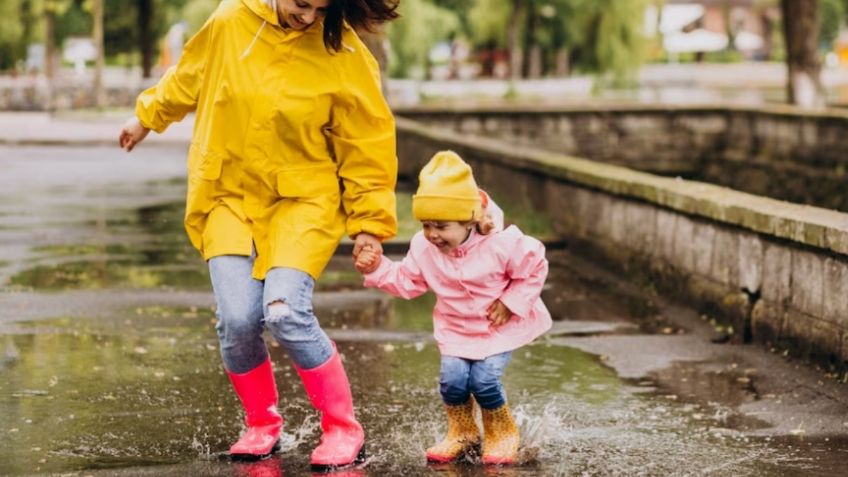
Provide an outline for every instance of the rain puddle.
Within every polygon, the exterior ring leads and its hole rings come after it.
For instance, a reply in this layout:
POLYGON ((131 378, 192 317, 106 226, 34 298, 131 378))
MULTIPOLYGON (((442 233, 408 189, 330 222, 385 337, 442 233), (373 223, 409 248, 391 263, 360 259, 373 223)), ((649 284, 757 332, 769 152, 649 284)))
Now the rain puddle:
MULTIPOLYGON (((230 475, 241 467, 247 475, 300 475, 308 466, 308 455, 318 436, 318 422, 283 351, 271 345, 280 395, 280 408, 286 420, 282 456, 251 466, 229 464, 224 453, 241 429, 239 406, 220 365, 212 310, 148 308, 128 311, 110 320, 59 319, 20 323, 17 332, 0 337, 3 348, 0 376, 0 431, 6 444, 0 448, 0 474, 9 475, 45 474, 78 471, 101 475, 120 475, 128 469, 154 466, 156 475, 230 475)), ((488 469, 472 465, 426 466, 422 454, 445 430, 437 387, 438 352, 430 340, 382 341, 343 341, 336 337, 351 377, 358 415, 369 435, 369 463, 355 475, 581 475, 800 475, 820 469, 814 455, 816 446, 803 441, 755 439, 729 427, 728 411, 720 406, 688 404, 640 392, 639 385, 623 381, 591 355, 569 348, 541 343, 518 350, 503 379, 527 448, 537 457, 520 467, 488 469)), ((349 329, 362 323, 347 323, 349 329)))

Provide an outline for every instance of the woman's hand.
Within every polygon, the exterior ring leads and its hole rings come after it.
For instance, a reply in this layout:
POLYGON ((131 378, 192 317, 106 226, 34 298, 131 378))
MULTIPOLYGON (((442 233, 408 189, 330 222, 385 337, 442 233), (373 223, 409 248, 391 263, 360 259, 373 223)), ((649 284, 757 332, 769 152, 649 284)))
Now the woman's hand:
POLYGON ((492 323, 492 327, 498 327, 506 323, 512 316, 512 312, 499 300, 495 300, 487 309, 488 318, 492 323))
POLYGON ((137 117, 129 118, 121 131, 119 142, 120 147, 129 152, 139 143, 143 141, 150 131, 151 130, 141 125, 141 124, 137 117))

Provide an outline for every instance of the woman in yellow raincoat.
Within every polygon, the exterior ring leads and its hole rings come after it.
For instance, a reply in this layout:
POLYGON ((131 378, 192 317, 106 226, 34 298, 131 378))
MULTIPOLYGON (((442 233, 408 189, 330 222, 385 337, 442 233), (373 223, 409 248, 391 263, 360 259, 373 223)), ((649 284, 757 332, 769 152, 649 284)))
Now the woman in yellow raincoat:
POLYGON ((382 252, 380 242, 396 234, 395 187, 397 168, 394 119, 381 93, 377 63, 354 31, 397 18, 397 0, 224 0, 207 22, 186 45, 178 64, 168 70, 158 84, 142 93, 136 103, 136 117, 130 119, 121 132, 120 145, 129 151, 152 131, 161 132, 190 112, 195 112, 194 132, 188 155, 188 185, 185 224, 190 240, 208 262, 217 305, 219 339, 224 366, 245 411, 247 430, 229 450, 233 458, 262 458, 278 450, 282 420, 277 410, 278 396, 267 348, 260 334, 266 326, 292 359, 313 405, 320 411, 323 437, 311 457, 313 468, 320 471, 363 460, 364 433, 354 414, 349 382, 334 343, 325 335, 312 311, 312 288, 345 233, 354 239, 354 255, 364 248, 382 252))

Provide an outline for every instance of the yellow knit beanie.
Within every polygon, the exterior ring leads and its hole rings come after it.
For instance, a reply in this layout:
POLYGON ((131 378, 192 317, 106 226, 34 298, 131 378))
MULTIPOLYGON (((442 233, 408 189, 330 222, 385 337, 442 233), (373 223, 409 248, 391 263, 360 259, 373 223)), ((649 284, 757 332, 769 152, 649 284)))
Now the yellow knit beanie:
POLYGON ((470 167, 454 151, 442 151, 435 154, 431 159, 422 169, 419 175, 419 187, 412 200, 413 216, 420 221, 426 220, 441 221, 463 221, 476 220, 482 218, 482 207, 480 195, 470 167))

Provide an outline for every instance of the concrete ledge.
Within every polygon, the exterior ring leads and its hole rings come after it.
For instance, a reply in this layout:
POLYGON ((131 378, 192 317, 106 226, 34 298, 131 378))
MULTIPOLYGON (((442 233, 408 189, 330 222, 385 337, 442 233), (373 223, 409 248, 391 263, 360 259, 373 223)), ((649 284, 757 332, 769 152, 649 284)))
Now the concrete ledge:
MULTIPOLYGON (((676 178, 666 178, 621 167, 500 142, 489 139, 469 136, 425 126, 404 118, 397 118, 399 133, 411 133, 456 148, 471 147, 480 154, 485 153, 490 160, 516 170, 564 180, 614 194, 642 200, 684 213, 743 228, 756 232, 843 254, 848 255, 848 214, 816 207, 801 205, 754 195, 715 185, 676 178)), ((403 170, 414 177, 415 171, 403 170)))
POLYGON ((848 359, 848 214, 765 198, 709 184, 659 176, 492 139, 431 127, 402 117, 397 120, 401 174, 414 178, 422 165, 438 150, 454 149, 473 166, 478 183, 503 200, 516 201, 551 216, 556 235, 619 268, 649 275, 659 286, 687 300, 733 329, 735 341, 755 341, 790 350, 795 354, 844 371, 848 359))

